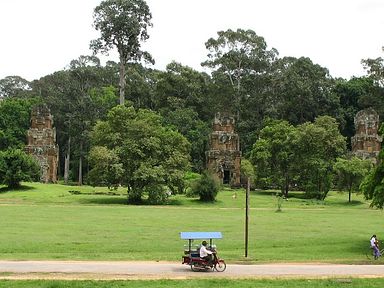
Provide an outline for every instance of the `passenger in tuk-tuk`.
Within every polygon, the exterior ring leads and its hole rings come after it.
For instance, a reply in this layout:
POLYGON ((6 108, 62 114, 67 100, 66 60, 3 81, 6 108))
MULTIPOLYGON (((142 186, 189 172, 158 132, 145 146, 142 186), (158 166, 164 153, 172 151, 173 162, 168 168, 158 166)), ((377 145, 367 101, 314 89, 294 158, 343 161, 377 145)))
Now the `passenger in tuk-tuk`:
POLYGON ((204 259, 206 261, 210 264, 212 263, 212 254, 214 253, 206 248, 207 244, 208 243, 204 240, 202 243, 202 246, 200 248, 200 258, 204 259))

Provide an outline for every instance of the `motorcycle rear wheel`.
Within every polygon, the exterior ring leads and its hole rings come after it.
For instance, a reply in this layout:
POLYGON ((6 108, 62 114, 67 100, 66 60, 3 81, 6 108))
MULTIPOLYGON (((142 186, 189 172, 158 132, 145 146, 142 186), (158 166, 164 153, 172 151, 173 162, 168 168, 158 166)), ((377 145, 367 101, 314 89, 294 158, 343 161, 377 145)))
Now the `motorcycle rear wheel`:
POLYGON ((197 263, 194 262, 193 261, 190 265, 192 271, 196 272, 200 271, 200 269, 198 265, 197 267, 197 263))

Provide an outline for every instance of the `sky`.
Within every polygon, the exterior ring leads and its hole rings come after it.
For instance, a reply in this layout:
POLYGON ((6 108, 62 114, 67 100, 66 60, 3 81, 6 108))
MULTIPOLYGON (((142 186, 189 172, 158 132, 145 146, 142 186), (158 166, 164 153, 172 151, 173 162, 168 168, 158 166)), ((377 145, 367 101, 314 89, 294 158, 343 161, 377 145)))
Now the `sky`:
MULTIPOLYGON (((152 14, 153 27, 149 29, 150 37, 142 47, 151 54, 156 62, 154 68, 165 70, 166 65, 173 61, 189 66, 199 71, 206 71, 199 64, 207 59, 206 41, 210 38, 217 38, 217 32, 229 29, 251 29, 264 38, 269 48, 277 48, 279 56, 308 57, 315 63, 327 68, 333 77, 349 78, 366 74, 361 63, 362 59, 384 57, 382 49, 384 45, 384 0, 146 0, 152 14)), ((91 40, 98 38, 99 34, 93 27, 93 10, 102 0, 0 0, 0 78, 17 75, 30 81, 66 68, 71 60, 76 59, 81 55, 90 55, 89 44, 91 40)), ((108 57, 99 55, 102 61, 111 60, 118 62, 117 52, 112 52, 108 57)))

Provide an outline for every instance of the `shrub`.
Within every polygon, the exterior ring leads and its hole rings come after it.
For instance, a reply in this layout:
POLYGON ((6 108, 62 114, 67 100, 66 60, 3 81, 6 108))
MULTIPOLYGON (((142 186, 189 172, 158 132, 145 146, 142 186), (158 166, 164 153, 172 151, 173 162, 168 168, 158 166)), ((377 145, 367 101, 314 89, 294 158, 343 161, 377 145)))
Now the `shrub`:
POLYGON ((210 174, 206 171, 205 170, 202 174, 201 178, 195 182, 192 186, 191 193, 194 195, 199 195, 201 201, 207 202, 211 202, 215 201, 219 188, 218 184, 211 174, 210 174))
POLYGON ((28 155, 20 149, 9 149, 4 151, 0 151, 0 184, 4 184, 10 188, 15 188, 19 186, 21 181, 38 181, 40 174, 40 167, 36 160, 32 156, 28 155))
POLYGON ((149 186, 146 192, 148 193, 148 204, 154 205, 158 205, 166 203, 167 200, 170 195, 168 190, 167 192, 161 185, 159 185, 149 186))

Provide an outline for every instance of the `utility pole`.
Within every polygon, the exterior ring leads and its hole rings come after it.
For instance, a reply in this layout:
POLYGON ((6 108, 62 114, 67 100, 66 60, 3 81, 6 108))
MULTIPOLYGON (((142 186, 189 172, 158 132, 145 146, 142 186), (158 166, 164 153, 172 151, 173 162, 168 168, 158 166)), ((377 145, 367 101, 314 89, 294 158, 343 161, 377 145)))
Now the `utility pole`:
POLYGON ((251 178, 247 177, 246 197, 246 201, 245 218, 245 256, 247 259, 248 255, 248 240, 249 236, 248 235, 249 217, 249 203, 250 185, 250 179, 251 178))

